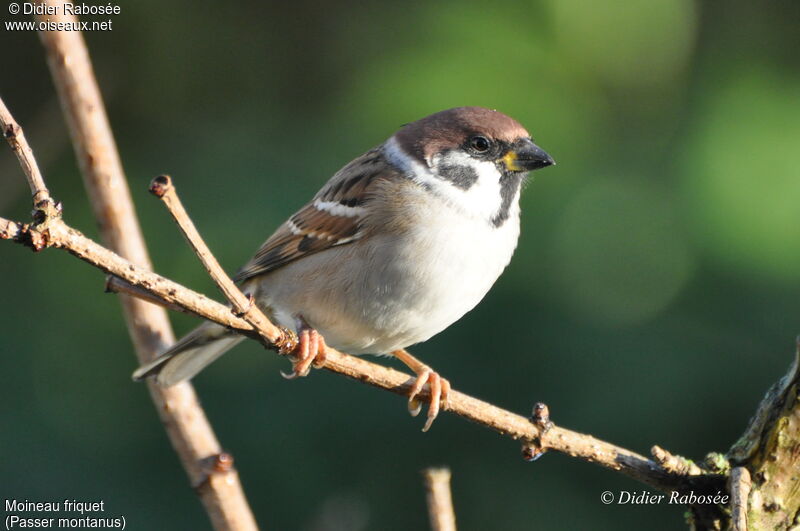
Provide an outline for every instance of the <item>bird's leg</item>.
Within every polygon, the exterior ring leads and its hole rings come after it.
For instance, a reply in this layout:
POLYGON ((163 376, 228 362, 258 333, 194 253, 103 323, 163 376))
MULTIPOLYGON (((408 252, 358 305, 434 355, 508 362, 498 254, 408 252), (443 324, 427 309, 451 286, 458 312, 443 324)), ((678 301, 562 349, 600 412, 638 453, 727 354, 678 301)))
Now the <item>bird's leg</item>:
POLYGON ((391 353, 410 368, 417 376, 413 386, 409 393, 408 404, 409 411, 413 417, 418 415, 421 409, 421 402, 416 398, 427 382, 430 389, 430 403, 426 422, 422 432, 428 431, 439 412, 440 406, 446 404, 450 389, 450 383, 431 368, 413 356, 405 350, 401 349, 391 353))
POLYGON ((319 367, 325 364, 327 346, 323 337, 319 332, 310 326, 305 320, 301 314, 295 315, 298 337, 298 344, 294 351, 293 370, 291 373, 287 374, 281 371, 282 376, 287 379, 294 379, 298 377, 304 377, 309 374, 311 366, 319 367))

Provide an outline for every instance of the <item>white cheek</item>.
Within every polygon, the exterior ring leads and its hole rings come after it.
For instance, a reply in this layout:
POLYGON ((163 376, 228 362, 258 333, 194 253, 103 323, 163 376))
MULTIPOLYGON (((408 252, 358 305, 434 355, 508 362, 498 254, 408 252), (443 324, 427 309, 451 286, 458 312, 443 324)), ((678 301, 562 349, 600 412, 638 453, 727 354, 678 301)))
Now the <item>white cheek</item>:
MULTIPOLYGON (((438 155, 428 162, 430 167, 417 161, 402 150, 393 136, 384 144, 384 152, 390 163, 414 181, 424 186, 465 215, 473 218, 491 222, 500 210, 502 201, 500 180, 501 176, 494 163, 486 161, 477 161, 465 153, 454 151, 444 155, 438 155), (437 168, 443 164, 470 165, 476 172, 479 178, 471 187, 465 190, 444 179, 436 177, 437 168)), ((515 216, 518 211, 516 196, 512 203, 511 213, 515 216)))
POLYGON ((501 175, 494 163, 489 161, 478 161, 463 152, 452 152, 445 155, 437 155, 432 161, 432 170, 436 173, 439 167, 449 165, 470 166, 476 173, 478 178, 474 184, 465 190, 447 181, 430 176, 438 181, 439 192, 446 197, 449 201, 462 209, 470 215, 484 219, 492 219, 500 209, 502 200, 500 179, 501 175))

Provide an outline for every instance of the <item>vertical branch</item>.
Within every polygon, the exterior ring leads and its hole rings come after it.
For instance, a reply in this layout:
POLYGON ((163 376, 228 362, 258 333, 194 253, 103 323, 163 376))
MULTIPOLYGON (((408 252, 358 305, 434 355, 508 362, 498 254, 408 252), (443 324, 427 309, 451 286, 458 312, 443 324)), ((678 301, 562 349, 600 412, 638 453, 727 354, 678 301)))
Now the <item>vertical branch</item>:
MULTIPOLYGON (((85 43, 80 32, 47 32, 40 33, 83 176, 104 241, 113 250, 137 265, 150 268, 150 262, 85 43)), ((250 530, 257 528, 229 454, 223 452, 190 384, 186 383, 164 389, 150 383, 149 390, 170 439, 192 483, 199 495, 215 529, 250 530)), ((140 362, 148 361, 175 339, 164 309, 140 300, 120 295, 128 329, 140 362)), ((57 15, 47 15, 52 22, 73 22, 75 17, 63 15, 63 0, 47 2, 57 7, 57 15)))
POLYGON ((800 519, 800 469, 800 338, 797 339, 795 358, 787 374, 769 390, 761 403, 746 432, 728 453, 729 460, 736 466, 731 474, 732 509, 739 525, 745 524, 754 529, 796 529, 800 519), (737 504, 742 507, 737 510, 737 504))
POLYGON ((731 526, 733 531, 747 531, 747 514, 751 484, 751 479, 749 471, 744 467, 739 466, 732 468, 729 480, 729 491, 731 495, 730 508, 731 506, 731 526))
POLYGON ((423 471, 427 493, 427 502, 430 521, 432 531, 456 531, 455 515, 453 507, 450 485, 451 473, 448 468, 428 468, 423 471))

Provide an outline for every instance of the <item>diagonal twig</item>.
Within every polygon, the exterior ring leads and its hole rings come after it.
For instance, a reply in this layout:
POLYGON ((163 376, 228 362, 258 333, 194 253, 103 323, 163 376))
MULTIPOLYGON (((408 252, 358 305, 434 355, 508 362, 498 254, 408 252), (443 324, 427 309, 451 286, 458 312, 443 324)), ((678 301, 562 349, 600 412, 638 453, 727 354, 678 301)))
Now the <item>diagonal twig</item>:
POLYGON ((265 340, 278 347, 279 352, 288 353, 292 351, 296 345, 296 338, 293 332, 273 324, 253 301, 244 295, 225 272, 202 238, 182 204, 171 178, 165 174, 153 179, 149 189, 151 193, 162 200, 188 242, 199 258, 209 274, 231 304, 236 315, 241 317, 252 326, 255 331, 265 340))
POLYGON ((30 187, 33 198, 34 205, 42 201, 50 200, 50 195, 33 154, 22 129, 17 123, 1 99, 0 100, 0 123, 2 127, 2 134, 16 155, 25 175, 30 187))

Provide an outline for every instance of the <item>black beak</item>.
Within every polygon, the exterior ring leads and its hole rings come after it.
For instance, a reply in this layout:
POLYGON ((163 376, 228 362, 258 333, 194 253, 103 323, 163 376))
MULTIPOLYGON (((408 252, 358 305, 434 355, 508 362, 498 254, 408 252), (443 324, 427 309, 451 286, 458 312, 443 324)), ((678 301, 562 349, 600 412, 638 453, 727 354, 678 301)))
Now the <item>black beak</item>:
POLYGON ((529 139, 520 139, 513 144, 511 148, 502 158, 503 162, 509 171, 522 172, 531 171, 556 164, 553 158, 529 139))

